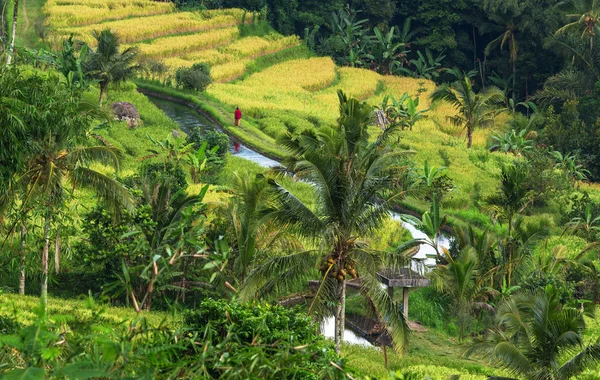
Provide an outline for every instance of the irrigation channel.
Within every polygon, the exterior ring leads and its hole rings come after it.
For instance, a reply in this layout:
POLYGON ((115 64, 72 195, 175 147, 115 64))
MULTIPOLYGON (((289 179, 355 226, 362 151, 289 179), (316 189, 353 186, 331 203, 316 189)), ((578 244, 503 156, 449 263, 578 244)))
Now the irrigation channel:
MULTIPOLYGON (((189 133, 195 128, 207 129, 212 128, 221 129, 218 125, 209 118, 198 112, 192 107, 158 96, 145 93, 149 100, 169 117, 177 123, 184 132, 189 133)), ((266 168, 277 166, 278 162, 263 155, 253 150, 240 143, 240 148, 238 152, 230 152, 239 157, 246 159, 266 168)), ((413 262, 419 262, 424 264, 424 268, 429 268, 435 265, 435 259, 436 253, 434 248, 426 243, 420 246, 418 253, 413 256, 413 262)), ((420 231, 413 225, 401 219, 400 213, 391 213, 392 218, 402 222, 402 226, 410 232, 413 238, 420 239, 429 240, 426 234, 420 231)), ((351 344, 355 344, 367 346, 372 346, 371 342, 353 331, 346 328, 344 332, 344 341, 351 344)), ((321 325, 323 335, 329 338, 334 338, 334 321, 333 316, 325 319, 321 325)), ((438 246, 448 248, 450 244, 450 238, 445 235, 441 235, 438 239, 438 246)), ((412 268, 422 271, 422 268, 412 268)))

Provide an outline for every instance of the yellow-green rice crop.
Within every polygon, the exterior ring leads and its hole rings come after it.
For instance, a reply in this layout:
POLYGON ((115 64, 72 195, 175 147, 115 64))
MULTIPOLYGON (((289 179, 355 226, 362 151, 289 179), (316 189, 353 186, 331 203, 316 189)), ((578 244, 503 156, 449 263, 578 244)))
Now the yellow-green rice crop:
POLYGON ((50 25, 56 28, 92 24, 109 20, 114 20, 133 17, 147 16, 174 12, 174 5, 170 2, 156 2, 149 0, 138 0, 130 1, 126 0, 112 1, 84 1, 80 0, 67 2, 53 1, 48 1, 43 9, 48 16, 47 20, 50 25))
POLYGON ((217 65, 211 68, 211 76, 214 81, 221 82, 226 82, 237 78, 243 75, 246 69, 246 65, 252 60, 248 59, 242 59, 242 60, 230 62, 221 65, 217 65))
POLYGON ((278 51, 285 48, 299 45, 301 40, 296 36, 281 37, 277 35, 265 38, 252 36, 240 39, 225 47, 220 50, 224 53, 236 56, 253 57, 278 51))
POLYGON ((213 17, 205 18, 201 14, 189 12, 181 12, 177 13, 165 14, 136 19, 127 19, 89 25, 82 27, 61 29, 60 33, 66 36, 72 33, 80 39, 89 44, 94 42, 91 32, 95 30, 100 30, 109 29, 118 34, 122 43, 129 43, 171 35, 184 33, 204 31, 212 29, 222 28, 236 26, 241 22, 241 18, 231 15, 220 15, 213 17))
POLYGON ((337 96, 337 92, 340 88, 349 96, 364 100, 375 94, 377 88, 382 76, 373 71, 364 69, 348 67, 343 67, 336 69, 340 80, 333 85, 319 92, 314 95, 317 100, 331 107, 335 108, 339 101, 337 96))
POLYGON ((295 36, 285 37, 274 35, 267 38, 257 37, 248 37, 240 39, 226 46, 215 49, 206 49, 186 54, 180 57, 173 57, 165 59, 164 63, 170 68, 172 73, 175 69, 182 67, 188 67, 197 62, 204 62, 211 65, 211 75, 214 80, 218 82, 223 82, 235 79, 243 75, 246 70, 247 64, 254 58, 264 55, 274 53, 283 49, 299 45, 301 41, 295 36))
POLYGON ((216 84, 209 87, 208 92, 223 102, 230 105, 239 105, 252 114, 259 115, 265 110, 291 110, 326 119, 334 119, 335 107, 332 111, 328 106, 314 96, 313 92, 330 86, 336 79, 336 66, 330 58, 311 58, 307 59, 289 61, 275 65, 261 72, 252 75, 238 84, 216 84))
POLYGON ((229 27, 231 28, 215 29, 202 33, 189 35, 164 37, 153 40, 151 43, 142 43, 137 45, 140 49, 141 56, 165 57, 181 55, 203 49, 212 48, 219 45, 227 43, 235 39, 239 34, 239 29, 236 27, 229 27))

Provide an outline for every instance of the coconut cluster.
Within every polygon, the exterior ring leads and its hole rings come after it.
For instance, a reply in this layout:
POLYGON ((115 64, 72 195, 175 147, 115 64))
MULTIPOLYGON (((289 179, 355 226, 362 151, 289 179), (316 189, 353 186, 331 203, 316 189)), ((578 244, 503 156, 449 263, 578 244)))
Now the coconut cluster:
POLYGON ((324 277, 326 273, 328 277, 336 278, 340 282, 349 277, 355 280, 358 276, 358 273, 356 269, 356 265, 355 261, 347 258, 341 266, 340 262, 330 255, 324 259, 319 269, 324 277))

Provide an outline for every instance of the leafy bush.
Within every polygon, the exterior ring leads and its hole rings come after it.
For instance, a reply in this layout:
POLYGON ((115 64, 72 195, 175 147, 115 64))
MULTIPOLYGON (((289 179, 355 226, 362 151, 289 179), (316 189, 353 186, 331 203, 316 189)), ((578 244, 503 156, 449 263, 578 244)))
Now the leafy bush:
POLYGON ((9 317, 4 316, 0 316, 0 335, 14 334, 15 333, 21 328, 20 324, 13 319, 9 317))
POLYGON ((178 68, 175 74, 175 79, 178 86, 184 89, 202 91, 204 91, 212 82, 210 74, 210 66, 205 63, 197 63, 189 68, 178 68))
MULTIPOLYGON (((187 188, 186 172, 179 166, 176 166, 170 163, 148 162, 141 167, 140 174, 141 177, 145 177, 149 183, 156 183, 161 182, 171 184, 173 189, 176 191, 187 188)), ((129 182, 128 185, 139 182, 139 177, 136 177, 125 182, 129 182)))
POLYGON ((228 135, 213 129, 194 128, 187 137, 187 144, 194 144, 194 149, 199 150, 203 142, 207 142, 206 150, 208 151, 217 145, 219 148, 216 153, 216 154, 222 158, 229 152, 230 142, 228 135))
POLYGON ((200 360, 207 362, 207 366, 212 367, 211 376, 221 378, 270 378, 319 379, 323 378, 340 379, 345 378, 345 373, 334 367, 330 363, 342 364, 341 359, 334 353, 332 344, 318 334, 318 328, 308 316, 296 310, 285 309, 279 306, 245 304, 223 300, 206 300, 195 310, 186 313, 184 320, 185 325, 197 334, 205 346, 210 348, 200 360))
MULTIPOLYGON (((122 259, 131 262, 136 262, 143 256, 135 249, 138 244, 137 236, 125 236, 138 228, 145 230, 151 228, 155 224, 151 218, 151 206, 143 205, 136 209, 135 217, 128 213, 123 213, 118 221, 103 207, 96 207, 87 214, 83 220, 82 228, 87 238, 76 248, 80 256, 87 267, 97 269, 101 272, 111 274, 120 270, 122 259)), ((85 291, 89 289, 79 289, 85 291)))

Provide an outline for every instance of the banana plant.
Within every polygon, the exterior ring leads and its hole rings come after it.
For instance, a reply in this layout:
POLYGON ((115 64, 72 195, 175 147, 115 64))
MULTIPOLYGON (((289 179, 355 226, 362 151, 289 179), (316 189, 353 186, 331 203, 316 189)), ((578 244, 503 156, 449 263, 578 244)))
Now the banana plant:
POLYGON ((215 155, 220 147, 218 145, 214 147, 207 151, 207 146, 208 142, 204 141, 200 147, 196 152, 189 152, 187 155, 187 159, 190 166, 190 172, 192 179, 194 183, 199 183, 199 173, 203 172, 210 157, 215 155))
POLYGON ((402 130, 407 128, 412 131, 413 126, 420 120, 426 117, 426 114, 430 109, 418 110, 419 98, 411 98, 408 93, 405 93, 398 99, 391 95, 385 95, 379 106, 376 107, 385 117, 382 125, 400 125, 402 130))
POLYGON ((395 34, 395 27, 393 27, 386 33, 382 32, 378 27, 374 27, 374 46, 372 52, 377 71, 383 74, 391 74, 396 66, 401 66, 401 61, 405 58, 408 51, 405 48, 405 42, 399 41, 395 34))
POLYGON ((418 59, 414 59, 410 60, 410 64, 415 68, 412 70, 406 67, 401 67, 397 69, 397 73, 408 75, 412 77, 423 78, 432 80, 439 78, 439 73, 442 69, 442 61, 446 56, 443 49, 436 58, 434 57, 432 51, 426 47, 424 55, 421 51, 417 51, 418 59))
POLYGON ((162 154, 165 154, 164 160, 166 164, 171 164, 175 166, 178 166, 181 160, 192 150, 194 145, 193 143, 187 144, 182 144, 179 139, 170 135, 163 141, 158 141, 148 134, 147 137, 157 149, 147 149, 151 154, 141 158, 141 160, 158 157, 162 154))
POLYGON ((418 97, 414 98, 408 97, 407 98, 404 105, 403 113, 404 111, 403 130, 405 127, 412 131, 413 127, 418 121, 427 117, 425 114, 430 110, 428 109, 422 110, 418 110, 419 101, 418 97))

